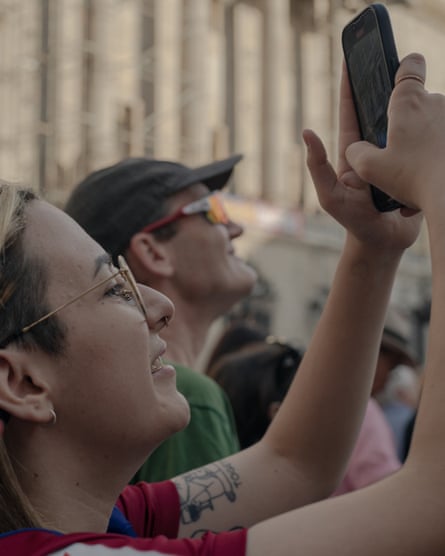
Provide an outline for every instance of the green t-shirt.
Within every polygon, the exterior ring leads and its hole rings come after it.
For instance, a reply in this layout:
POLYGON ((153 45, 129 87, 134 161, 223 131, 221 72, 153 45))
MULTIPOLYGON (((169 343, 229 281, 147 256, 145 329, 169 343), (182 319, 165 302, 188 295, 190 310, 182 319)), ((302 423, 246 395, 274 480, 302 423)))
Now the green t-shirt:
POLYGON ((240 448, 232 409, 225 393, 215 381, 207 376, 174 363, 177 374, 177 388, 186 398, 190 406, 191 417, 189 425, 182 431, 175 434, 158 447, 140 469, 133 479, 133 483, 139 481, 155 482, 165 480, 188 471, 237 452, 240 448))

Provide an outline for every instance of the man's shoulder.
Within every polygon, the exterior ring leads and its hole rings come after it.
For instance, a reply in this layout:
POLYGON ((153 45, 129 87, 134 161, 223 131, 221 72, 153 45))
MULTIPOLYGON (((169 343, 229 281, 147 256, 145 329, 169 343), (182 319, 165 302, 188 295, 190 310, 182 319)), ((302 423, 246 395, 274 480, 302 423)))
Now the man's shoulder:
POLYGON ((204 374, 189 367, 175 363, 172 363, 176 371, 177 379, 178 384, 183 381, 189 383, 204 385, 210 388, 215 388, 219 389, 218 384, 211 378, 204 374))
POLYGON ((179 364, 174 363, 173 366, 175 367, 177 379, 177 388, 182 393, 190 400, 190 396, 196 398, 197 396, 206 397, 210 396, 212 398, 224 399, 225 395, 220 386, 211 378, 200 372, 179 364))

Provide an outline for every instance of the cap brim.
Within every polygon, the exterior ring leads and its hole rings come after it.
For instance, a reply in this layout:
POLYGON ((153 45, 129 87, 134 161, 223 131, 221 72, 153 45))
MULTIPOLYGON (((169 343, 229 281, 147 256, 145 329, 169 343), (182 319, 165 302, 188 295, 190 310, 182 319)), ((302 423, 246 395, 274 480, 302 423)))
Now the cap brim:
POLYGON ((407 347, 396 340, 392 338, 384 337, 381 343, 382 347, 397 354, 404 363, 413 367, 415 367, 418 363, 415 355, 408 350, 407 347))
POLYGON ((222 160, 216 161, 201 167, 195 168, 191 171, 189 179, 185 183, 181 184, 183 188, 192 185, 195 183, 204 183, 211 191, 221 189, 225 186, 230 178, 235 166, 243 157, 243 155, 238 154, 222 160))

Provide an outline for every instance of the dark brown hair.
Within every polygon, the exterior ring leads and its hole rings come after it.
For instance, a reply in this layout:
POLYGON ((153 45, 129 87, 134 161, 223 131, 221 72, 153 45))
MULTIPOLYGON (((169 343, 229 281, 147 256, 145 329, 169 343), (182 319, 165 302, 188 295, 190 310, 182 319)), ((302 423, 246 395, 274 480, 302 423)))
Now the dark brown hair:
MULTIPOLYGON (((65 332, 59 320, 53 317, 25 334, 20 334, 21 329, 49 311, 46 301, 47 277, 46 270, 37 255, 27 252, 24 242, 24 233, 26 226, 26 206, 36 198, 35 194, 28 189, 21 189, 6 183, 0 183, 0 190, 0 349, 14 342, 21 348, 29 350, 39 348, 50 354, 57 355, 64 351, 65 332)), ((29 527, 37 527, 42 525, 38 513, 33 507, 20 485, 11 462, 4 439, 0 437, 0 534, 12 530, 29 527)), ((8 416, 3 413, 2 417, 6 421, 8 416)))
POLYGON ((276 342, 264 341, 250 344, 239 350, 223 356, 209 369, 207 374, 217 381, 227 394, 233 408, 241 449, 245 448, 260 440, 271 422, 270 405, 274 402, 281 402, 284 398, 296 372, 303 355, 301 351, 289 345, 276 342))

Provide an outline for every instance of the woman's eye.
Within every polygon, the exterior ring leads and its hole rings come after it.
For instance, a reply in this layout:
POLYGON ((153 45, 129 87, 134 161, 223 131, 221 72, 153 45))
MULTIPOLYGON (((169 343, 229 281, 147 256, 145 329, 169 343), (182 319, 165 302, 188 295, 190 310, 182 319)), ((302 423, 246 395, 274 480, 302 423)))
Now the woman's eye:
POLYGON ((121 298, 128 302, 134 301, 134 296, 132 291, 128 289, 122 284, 117 284, 113 286, 106 292, 107 297, 108 296, 116 296, 121 298))

